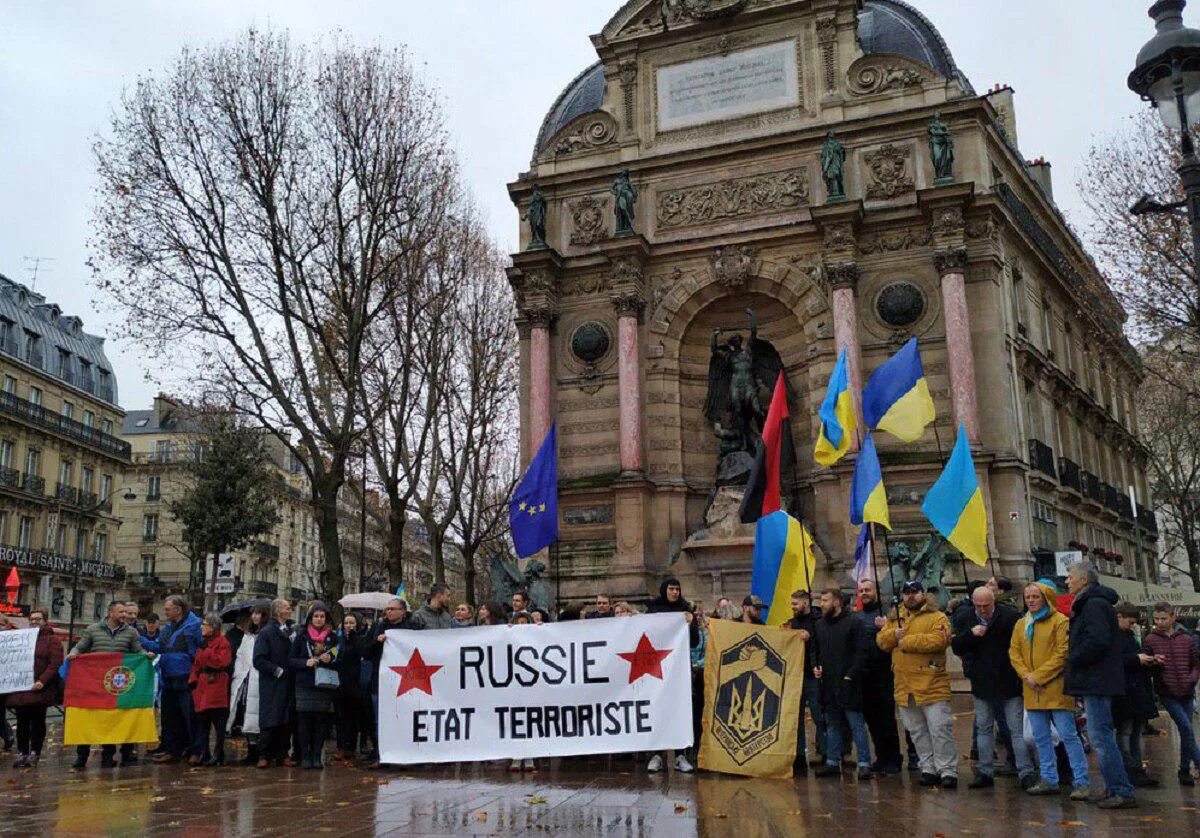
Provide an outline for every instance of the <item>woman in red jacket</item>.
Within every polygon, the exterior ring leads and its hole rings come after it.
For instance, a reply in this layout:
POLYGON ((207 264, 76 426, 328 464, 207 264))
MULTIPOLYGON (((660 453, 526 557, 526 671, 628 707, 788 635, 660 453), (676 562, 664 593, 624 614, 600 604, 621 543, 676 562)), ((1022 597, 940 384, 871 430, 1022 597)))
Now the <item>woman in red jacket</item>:
POLYGON ((201 630, 203 645, 197 650, 189 678, 197 722, 200 728, 199 737, 203 743, 203 754, 193 754, 189 762, 194 765, 224 765, 226 728, 229 713, 230 669, 232 662, 232 649, 228 641, 221 633, 221 621, 218 615, 210 613, 202 621, 201 630), (216 727, 216 748, 210 753, 210 727, 216 727))
POLYGON ((8 706, 15 710, 17 721, 17 741, 19 754, 14 764, 14 768, 36 768, 46 735, 46 716, 48 707, 57 703, 60 690, 60 680, 58 671, 64 659, 63 640, 56 636, 53 629, 49 624, 47 611, 35 607, 30 613, 29 626, 39 630, 36 643, 33 668, 35 680, 31 690, 8 695, 8 706))

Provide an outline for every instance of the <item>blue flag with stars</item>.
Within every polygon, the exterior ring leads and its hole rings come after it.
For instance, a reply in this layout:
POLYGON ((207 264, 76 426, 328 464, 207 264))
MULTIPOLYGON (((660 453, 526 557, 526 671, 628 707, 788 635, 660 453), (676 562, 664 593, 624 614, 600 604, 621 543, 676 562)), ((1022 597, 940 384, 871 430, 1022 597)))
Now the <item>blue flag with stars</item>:
POLYGON ((543 442, 514 492, 509 505, 511 535, 518 557, 525 558, 535 554, 558 539, 556 425, 552 424, 543 442))

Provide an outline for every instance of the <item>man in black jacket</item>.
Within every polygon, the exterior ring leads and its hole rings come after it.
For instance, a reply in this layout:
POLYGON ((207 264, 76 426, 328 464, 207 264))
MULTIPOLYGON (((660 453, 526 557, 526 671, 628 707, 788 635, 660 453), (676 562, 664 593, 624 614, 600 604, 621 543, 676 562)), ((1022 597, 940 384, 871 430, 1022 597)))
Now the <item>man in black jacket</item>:
POLYGON ((277 599, 272 604, 273 619, 255 637, 253 665, 259 679, 259 722, 261 733, 259 768, 266 768, 272 764, 292 765, 291 760, 286 757, 290 736, 294 686, 290 667, 291 651, 291 640, 287 623, 292 613, 292 606, 287 600, 277 599))
POLYGON ((886 621, 875 582, 868 578, 859 582, 857 591, 861 609, 856 615, 863 627, 863 640, 866 651, 864 661, 863 694, 872 698, 864 703, 864 716, 875 751, 876 761, 872 767, 875 772, 886 774, 897 774, 903 769, 894 695, 894 681, 889 654, 880 650, 876 643, 876 636, 886 621))
POLYGON ((813 764, 823 765, 826 736, 826 730, 819 689, 820 683, 813 674, 813 669, 817 664, 815 627, 821 616, 821 609, 812 610, 810 592, 798 589, 791 596, 792 617, 783 626, 801 632, 805 643, 805 673, 799 718, 796 758, 794 764, 794 773, 802 775, 807 772, 807 748, 805 724, 805 707, 812 713, 815 729, 815 742, 818 761, 813 764))
POLYGON ((1136 787, 1155 787, 1159 783, 1146 772, 1143 760, 1142 735, 1145 723, 1158 717, 1159 713, 1155 698, 1151 673, 1155 657, 1145 652, 1133 631, 1139 617, 1137 606, 1124 602, 1116 611, 1121 635, 1121 654, 1125 675, 1125 694, 1113 698, 1113 716, 1119 745, 1131 783, 1136 787))
POLYGON ((1100 767, 1106 786, 1106 793, 1096 801, 1100 808, 1112 809, 1132 808, 1136 806, 1131 785, 1115 737, 1112 713, 1112 697, 1124 694, 1124 667, 1121 655, 1121 640, 1114 607, 1119 600, 1116 592, 1099 584, 1098 574, 1088 563, 1082 562, 1070 567, 1067 576, 1068 589, 1074 597, 1070 619, 1069 653, 1064 687, 1066 694, 1084 699, 1089 738, 1098 755, 1100 767))
POLYGON ((1023 736, 1023 690, 1021 681, 1010 661, 1009 653, 1012 635, 1020 616, 1012 607, 996 603, 994 594, 988 586, 976 586, 971 598, 972 610, 958 619, 951 646, 964 663, 964 673, 971 681, 978 741, 978 760, 976 776, 967 788, 974 789, 990 788, 994 785, 997 720, 1001 716, 1007 720, 1008 730, 1016 732, 1010 743, 1023 790, 1037 782, 1037 773, 1032 764, 1023 736))
POLYGON ((862 623, 844 608, 841 590, 828 589, 822 593, 822 619, 816 623, 816 665, 813 674, 820 680, 822 703, 827 725, 826 764, 816 770, 815 777, 841 776, 842 737, 841 720, 849 724, 855 743, 859 779, 868 780, 872 776, 869 740, 863 714, 863 696, 862 679, 865 655, 862 623))
MULTIPOLYGON (((677 578, 670 577, 661 582, 659 596, 648 603, 647 613, 681 613, 694 611, 693 607, 682 595, 681 584, 677 578)), ((682 752, 675 756, 674 768, 682 773, 692 773, 693 767, 682 752)), ((688 622, 689 638, 689 648, 695 648, 699 643, 699 630, 695 619, 688 622)), ((661 754, 653 754, 646 769, 653 774, 663 769, 663 760, 661 754)))

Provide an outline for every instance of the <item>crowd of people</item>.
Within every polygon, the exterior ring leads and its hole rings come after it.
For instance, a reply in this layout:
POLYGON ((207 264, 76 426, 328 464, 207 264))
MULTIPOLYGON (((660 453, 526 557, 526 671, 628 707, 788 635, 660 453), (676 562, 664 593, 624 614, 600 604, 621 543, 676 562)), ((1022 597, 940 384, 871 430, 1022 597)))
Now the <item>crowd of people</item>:
MULTIPOLYGON (((894 606, 883 604, 875 581, 860 580, 852 604, 840 589, 794 592, 785 628, 802 633, 805 662, 795 773, 838 778, 852 750, 859 780, 902 773, 905 755, 921 786, 957 789, 960 758, 953 728, 949 650, 959 657, 973 698, 972 791, 992 788, 1000 776, 1011 776, 1031 795, 1065 794, 1107 808, 1135 807, 1134 787, 1157 785, 1145 766, 1141 740, 1147 724, 1164 708, 1180 736, 1178 783, 1192 787, 1200 753, 1192 725, 1200 670, 1200 641, 1177 621, 1171 604, 1155 605, 1152 628, 1139 626, 1137 609, 1121 602, 1086 563, 1071 567, 1064 590, 1053 580, 1030 581, 1019 593, 1004 576, 970 583, 967 596, 943 612, 918 580, 904 583, 894 606), (1098 781, 1095 793, 1087 750, 1097 754, 1098 781), (812 719, 814 753, 810 757, 807 720, 812 719)), ((379 765, 376 726, 380 660, 388 630, 449 630, 485 625, 547 624, 552 618, 519 590, 509 603, 452 604, 448 588, 438 584, 415 612, 401 598, 392 599, 376 621, 350 611, 338 625, 323 602, 311 602, 299 623, 286 599, 243 611, 228 630, 216 613, 198 617, 180 595, 167 598, 164 622, 152 614, 139 624, 137 604, 112 602, 105 619, 86 628, 65 659, 93 652, 145 653, 157 659, 160 742, 148 755, 156 762, 224 766, 228 735, 246 740, 244 765, 324 768, 328 740, 334 739, 337 759, 379 765)), ((2 712, 5 749, 17 746, 17 768, 36 768, 45 742, 47 709, 61 701, 63 650, 44 609, 34 608, 28 622, 38 633, 32 689, 5 697, 17 720, 14 736, 2 712)), ((704 676, 710 617, 763 625, 766 608, 758 597, 721 598, 709 613, 685 599, 679 579, 667 578, 645 608, 646 613, 683 613, 688 624, 694 730, 697 747, 704 716, 704 676)), ((591 607, 562 609, 557 620, 620 618, 641 612, 636 606, 600 593, 591 607)), ((692 772, 695 749, 674 755, 675 771, 692 772)), ((116 767, 118 747, 102 745, 101 765, 116 767)), ((138 762, 135 746, 120 746, 120 765, 138 762)), ((78 745, 73 769, 85 769, 91 748, 78 745)), ((646 768, 652 773, 665 769, 664 754, 651 754, 646 768)), ((537 771, 534 759, 511 760, 512 771, 537 771)))

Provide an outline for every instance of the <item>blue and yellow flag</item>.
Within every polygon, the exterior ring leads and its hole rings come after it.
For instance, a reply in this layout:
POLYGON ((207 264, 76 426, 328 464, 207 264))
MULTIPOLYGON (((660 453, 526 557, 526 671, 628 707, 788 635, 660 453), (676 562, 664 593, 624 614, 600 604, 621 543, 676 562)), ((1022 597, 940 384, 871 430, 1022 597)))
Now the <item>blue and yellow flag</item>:
POLYGON ((815 558, 812 551, 813 539, 800 522, 781 509, 757 520, 753 556, 751 594, 760 597, 769 608, 763 618, 778 623, 781 615, 790 616, 790 595, 797 590, 810 590, 815 571, 815 558))
POLYGON ((988 556, 987 545, 987 516, 964 426, 960 424, 957 440, 951 456, 942 474, 927 494, 922 511, 938 531, 968 559, 980 566, 986 565, 988 556))
POLYGON ((558 540, 558 499, 556 433, 556 425, 552 424, 545 438, 531 462, 526 473, 514 491, 509 504, 510 532, 518 558, 525 558, 534 554, 558 540))
POLYGON ((857 427, 852 393, 849 386, 847 354, 844 348, 839 355, 830 379, 825 397, 819 410, 820 428, 813 456, 817 462, 828 467, 836 463, 850 448, 852 439, 857 427))
POLYGON ((864 438, 856 460, 851 485, 850 519, 852 524, 860 526, 865 522, 879 523, 890 530, 890 521, 885 489, 883 484, 880 464, 872 437, 868 433, 864 438))
POLYGON ((897 353, 874 372, 863 391, 862 406, 864 421, 869 428, 884 430, 905 442, 913 442, 921 438, 925 429, 935 418, 935 409, 924 374, 917 340, 914 336, 897 353))

